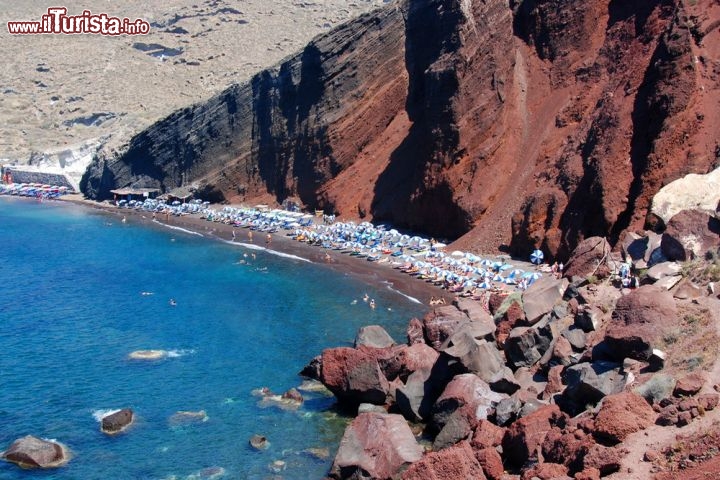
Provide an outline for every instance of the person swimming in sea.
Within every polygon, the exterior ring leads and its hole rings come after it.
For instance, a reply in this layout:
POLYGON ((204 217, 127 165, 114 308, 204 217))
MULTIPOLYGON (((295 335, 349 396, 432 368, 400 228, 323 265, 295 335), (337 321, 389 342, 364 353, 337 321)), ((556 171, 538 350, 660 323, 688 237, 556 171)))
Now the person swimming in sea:
POLYGON ((171 306, 175 306, 177 305, 177 301, 176 303, 175 299, 171 298, 169 301, 169 305, 171 306))
POLYGON ((363 301, 367 303, 369 300, 369 296, 366 292, 363 297, 363 301))
POLYGON ((376 306, 375 301, 374 299, 371 299, 369 303, 371 309, 375 309, 376 306))

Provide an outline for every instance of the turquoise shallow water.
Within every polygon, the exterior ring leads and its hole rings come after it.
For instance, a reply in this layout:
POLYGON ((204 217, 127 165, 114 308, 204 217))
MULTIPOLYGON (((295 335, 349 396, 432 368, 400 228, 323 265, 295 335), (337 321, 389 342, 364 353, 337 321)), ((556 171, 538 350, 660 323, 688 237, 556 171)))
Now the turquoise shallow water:
POLYGON ((327 471, 347 420, 333 412, 334 399, 313 393, 298 411, 287 411, 274 406, 263 406, 250 391, 265 385, 278 394, 302 383, 296 372, 324 348, 350 344, 359 326, 380 323, 397 339, 401 339, 409 318, 421 314, 422 307, 379 285, 374 288, 320 266, 256 251, 257 259, 239 263, 251 251, 176 231, 140 227, 94 211, 59 202, 40 203, 11 198, 0 199, 0 450, 6 449, 15 438, 28 434, 60 440, 73 451, 73 460, 62 469, 38 472, 26 471, 0 461, 0 479, 186 479, 209 467, 223 467, 226 478, 320 479, 327 471), (124 407, 133 407, 138 419, 128 432, 112 438, 101 433, 94 413, 124 407), (182 410, 205 410, 208 421, 178 426, 169 421, 172 414, 182 410), (137 349, 164 349, 172 355, 156 362, 129 361, 127 354, 137 349), (271 447, 258 453, 248 446, 248 440, 255 432, 267 436, 271 447), (302 451, 309 448, 329 448, 331 457, 322 461, 302 451), (379 304, 374 312, 359 298, 366 290, 379 304), (284 470, 276 474, 268 466, 277 459, 285 462, 284 470))

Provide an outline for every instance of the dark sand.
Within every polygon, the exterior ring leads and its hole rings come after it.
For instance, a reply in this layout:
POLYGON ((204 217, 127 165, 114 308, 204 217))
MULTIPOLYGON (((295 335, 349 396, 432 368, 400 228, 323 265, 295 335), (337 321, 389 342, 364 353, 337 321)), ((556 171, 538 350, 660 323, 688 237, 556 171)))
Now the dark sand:
POLYGON ((328 250, 296 241, 287 236, 284 230, 271 235, 270 244, 266 243, 266 233, 205 220, 198 215, 168 216, 158 213, 154 221, 150 212, 120 209, 108 204, 85 200, 81 196, 65 196, 63 200, 104 211, 120 220, 124 217, 130 222, 153 228, 162 228, 166 225, 181 228, 199 233, 208 238, 225 241, 232 241, 232 234, 234 229, 237 243, 249 244, 279 252, 300 257, 338 272, 350 275, 369 285, 388 284, 394 289, 419 301, 424 305, 428 306, 431 298, 443 298, 449 303, 454 298, 454 294, 395 269, 388 263, 371 262, 332 250, 328 250), (249 240, 249 232, 252 232, 253 240, 249 240), (328 261, 326 254, 330 257, 328 261))

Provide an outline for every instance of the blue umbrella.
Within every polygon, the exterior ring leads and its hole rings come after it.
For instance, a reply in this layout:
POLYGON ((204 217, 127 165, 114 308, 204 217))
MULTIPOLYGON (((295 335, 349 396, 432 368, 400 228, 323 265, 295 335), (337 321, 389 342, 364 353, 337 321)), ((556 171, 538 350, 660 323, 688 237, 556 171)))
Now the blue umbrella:
POLYGON ((538 249, 537 249, 532 252, 531 257, 531 262, 537 265, 541 264, 544 258, 544 255, 542 251, 538 249))

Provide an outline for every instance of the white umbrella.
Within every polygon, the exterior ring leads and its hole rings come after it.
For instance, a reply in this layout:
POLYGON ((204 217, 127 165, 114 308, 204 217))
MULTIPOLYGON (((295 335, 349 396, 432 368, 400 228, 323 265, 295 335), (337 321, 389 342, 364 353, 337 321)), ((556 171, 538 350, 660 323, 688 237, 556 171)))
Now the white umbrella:
POLYGON ((465 253, 461 251, 457 250, 455 251, 454 251, 450 254, 451 256, 460 257, 464 257, 465 255, 465 253))

